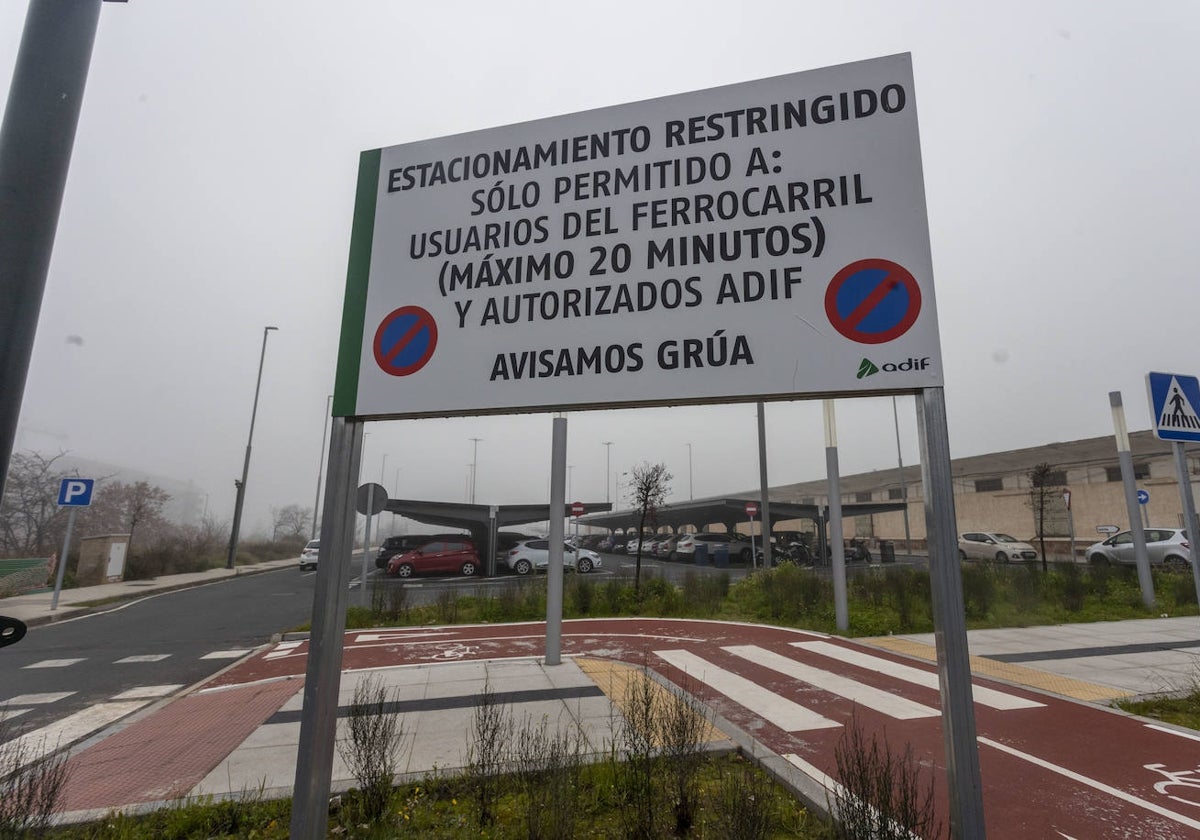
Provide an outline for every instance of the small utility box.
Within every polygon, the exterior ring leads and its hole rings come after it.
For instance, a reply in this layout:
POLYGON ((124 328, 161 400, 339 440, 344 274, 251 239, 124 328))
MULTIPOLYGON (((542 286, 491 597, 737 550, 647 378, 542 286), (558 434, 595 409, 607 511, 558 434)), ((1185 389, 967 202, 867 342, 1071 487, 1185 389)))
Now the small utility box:
POLYGON ((130 535, 125 534, 88 537, 81 539, 76 579, 79 586, 88 586, 123 580, 127 549, 130 541, 130 535))

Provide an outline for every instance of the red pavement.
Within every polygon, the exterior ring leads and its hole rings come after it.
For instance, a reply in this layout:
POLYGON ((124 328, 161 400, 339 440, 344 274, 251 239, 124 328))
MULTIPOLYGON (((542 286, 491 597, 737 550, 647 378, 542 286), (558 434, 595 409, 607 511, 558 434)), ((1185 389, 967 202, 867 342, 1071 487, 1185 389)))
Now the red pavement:
MULTIPOLYGON (((988 835, 993 838, 1066 838, 1070 840, 1177 840, 1200 837, 1200 794, 1200 782, 1156 789, 1168 777, 1149 765, 1180 773, 1198 768, 1200 744, 1193 738, 1149 728, 1144 721, 1107 710, 976 677, 975 683, 1043 704, 1037 707, 1001 710, 975 704, 988 835)), ((800 631, 734 623, 661 619, 601 619, 564 622, 562 652, 646 665, 702 697, 717 713, 779 756, 795 755, 834 777, 833 751, 844 727, 789 732, 778 728, 736 701, 670 666, 653 651, 684 650, 838 723, 848 723, 853 712, 868 732, 882 733, 897 750, 907 742, 934 780, 940 814, 948 813, 940 717, 899 720, 722 650, 724 646, 751 645, 933 708, 940 707, 939 691, 790 646, 790 642, 817 640, 931 672, 935 666, 844 640, 800 631)), ((71 807, 169 797, 187 790, 187 779, 198 780, 297 689, 292 679, 188 698, 127 731, 126 745, 139 749, 136 772, 118 774, 90 756, 98 747, 81 754, 82 766, 92 769, 91 788, 77 782, 71 791, 71 807), (222 732, 210 732, 220 720, 222 732)), ((344 669, 543 655, 545 626, 539 623, 347 632, 344 669)), ((260 680, 304 675, 307 642, 289 649, 272 648, 219 675, 210 685, 238 686, 260 680)))
POLYGON ((73 811, 171 799, 185 795, 300 688, 292 679, 207 694, 195 694, 181 699, 118 732, 72 758, 62 810, 73 811))

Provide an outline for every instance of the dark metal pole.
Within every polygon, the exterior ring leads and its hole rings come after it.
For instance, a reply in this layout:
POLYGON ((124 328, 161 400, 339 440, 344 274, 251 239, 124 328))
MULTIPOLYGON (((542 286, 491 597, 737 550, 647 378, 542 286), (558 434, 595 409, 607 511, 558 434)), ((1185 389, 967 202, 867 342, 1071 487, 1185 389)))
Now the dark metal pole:
POLYGON ((265 326, 264 331, 250 426, 241 479, 237 484, 237 491, 227 559, 227 569, 234 569, 236 556, 251 454, 252 442, 263 369, 268 332, 279 329, 274 326, 265 326))
MULTIPOLYGON (((757 414, 760 484, 760 505, 761 541, 764 559, 762 568, 769 569, 774 565, 773 561, 771 539, 772 531, 768 479, 765 422, 765 405, 760 400, 757 404, 757 414)), ((752 556, 752 564, 756 564, 756 558, 752 556)))
POLYGON ((7 474, 52 251, 102 0, 37 0, 29 5, 0 134, 0 460, 0 494, 7 474))

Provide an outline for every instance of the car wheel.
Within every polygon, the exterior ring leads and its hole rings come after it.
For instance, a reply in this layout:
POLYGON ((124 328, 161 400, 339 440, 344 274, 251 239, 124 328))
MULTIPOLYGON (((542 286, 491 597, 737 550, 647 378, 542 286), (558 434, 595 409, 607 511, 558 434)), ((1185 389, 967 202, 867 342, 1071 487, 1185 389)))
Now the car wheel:
POLYGON ((577 568, 578 572, 583 573, 587 573, 591 571, 593 567, 592 561, 588 558, 582 558, 578 561, 577 568))
POLYGON ((667 558, 671 561, 677 561, 679 557, 678 553, 672 549, 667 558))
POLYGON ((514 572, 519 575, 527 575, 532 571, 532 566, 529 560, 525 559, 519 559, 514 566, 514 572))
POLYGON ((968 559, 966 552, 960 549, 959 553, 960 557, 960 561, 966 562, 968 559))
POLYGON ((744 548, 740 554, 741 561, 744 563, 748 563, 751 561, 752 555, 750 548, 744 548))
POLYGON ((997 552, 995 559, 996 562, 1001 564, 1008 563, 1009 559, 1008 555, 1003 552, 997 552))
POLYGON ((306 564, 301 563, 299 566, 300 571, 303 572, 308 570, 308 565, 306 564))
POLYGON ((1188 568, 1188 562, 1183 558, 1177 555, 1169 555, 1164 560, 1164 565, 1170 569, 1179 570, 1183 570, 1188 568))
POLYGON ((395 575, 402 578, 408 578, 413 575, 414 569, 412 565, 407 563, 399 565, 396 570, 395 575))
POLYGON ((475 576, 477 569, 477 564, 471 561, 463 562, 461 569, 462 575, 467 576, 475 576))
POLYGON ((1109 564, 1109 560, 1107 556, 1102 554, 1097 553, 1092 555, 1088 558, 1089 562, 1093 565, 1102 566, 1106 566, 1109 564))

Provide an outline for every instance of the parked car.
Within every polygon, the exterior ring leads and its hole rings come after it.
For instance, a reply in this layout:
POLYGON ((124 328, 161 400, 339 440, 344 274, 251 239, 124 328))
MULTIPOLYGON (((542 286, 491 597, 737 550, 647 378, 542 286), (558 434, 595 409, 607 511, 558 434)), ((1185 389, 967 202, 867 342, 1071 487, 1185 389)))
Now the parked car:
POLYGON ((304 571, 311 569, 316 569, 318 564, 319 547, 320 539, 309 541, 302 551, 299 561, 299 570, 304 571))
MULTIPOLYGON (((1162 565, 1187 569, 1192 561, 1186 529, 1170 528, 1146 528, 1144 532, 1146 540, 1148 557, 1151 565, 1162 565)), ((1104 541, 1093 544, 1086 550, 1085 555, 1090 564, 1136 564, 1132 531, 1126 530, 1113 535, 1104 541)))
POLYGON ((480 559, 472 541, 460 538, 430 540, 412 550, 393 556, 388 562, 387 571, 389 575, 405 578, 421 573, 451 573, 458 572, 465 576, 471 576, 477 574, 480 568, 480 559))
POLYGON ((749 541, 738 534, 716 533, 700 533, 685 535, 679 539, 670 555, 670 559, 679 559, 690 560, 694 555, 696 543, 705 543, 708 547, 708 554, 711 559, 718 545, 724 545, 728 548, 730 559, 737 559, 748 563, 751 559, 751 549, 749 541))
MULTIPOLYGON (((550 555, 550 540, 535 539, 520 543, 508 552, 505 561, 510 570, 520 575, 527 575, 534 571, 544 571, 548 568, 550 555)), ((585 574, 602 565, 600 555, 588 549, 576 548, 568 544, 564 544, 563 563, 565 569, 572 569, 585 574)))
POLYGON ((439 539, 455 540, 468 538, 468 535, 461 533, 441 533, 439 534, 413 534, 387 537, 380 546, 375 559, 375 564, 378 569, 386 569, 389 561, 393 557, 410 551, 428 542, 439 539))
POLYGON ((675 546, 681 537, 681 535, 672 535, 667 538, 659 541, 655 547, 655 556, 662 558, 669 558, 675 546))
POLYGON ((496 547, 495 552, 497 561, 505 561, 510 550, 520 543, 529 540, 538 539, 535 535, 516 532, 511 532, 499 531, 496 536, 496 547))
POLYGON ((1020 541, 1007 534, 996 532, 969 532, 959 535, 959 552, 961 560, 994 560, 999 563, 1030 561, 1038 560, 1037 551, 1029 543, 1020 541))

